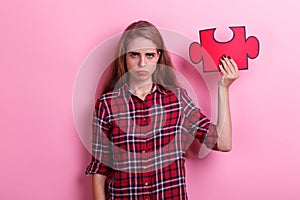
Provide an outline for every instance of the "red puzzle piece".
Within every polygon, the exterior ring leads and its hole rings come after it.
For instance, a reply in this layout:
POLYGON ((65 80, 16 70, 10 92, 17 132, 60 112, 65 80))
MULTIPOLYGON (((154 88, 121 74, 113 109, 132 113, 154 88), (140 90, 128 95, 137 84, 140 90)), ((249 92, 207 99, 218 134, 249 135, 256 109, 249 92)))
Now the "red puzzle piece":
POLYGON ((253 36, 246 38, 245 29, 244 25, 237 27, 229 27, 233 32, 233 37, 230 41, 226 42, 219 42, 215 40, 214 35, 215 28, 212 29, 202 30, 199 31, 200 43, 194 42, 190 45, 189 53, 191 61, 196 64, 203 60, 203 72, 217 71, 219 70, 218 65, 220 62, 220 58, 225 54, 231 57, 235 60, 238 65, 238 69, 248 69, 248 57, 252 59, 256 58, 259 53, 259 42, 257 38, 253 36))

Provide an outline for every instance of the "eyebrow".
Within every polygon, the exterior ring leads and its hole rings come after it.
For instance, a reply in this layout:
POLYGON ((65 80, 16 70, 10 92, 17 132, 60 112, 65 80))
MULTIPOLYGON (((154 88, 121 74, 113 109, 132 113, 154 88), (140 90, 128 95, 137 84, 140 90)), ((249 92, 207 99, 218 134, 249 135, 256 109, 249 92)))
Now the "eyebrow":
MULTIPOLYGON (((142 54, 140 52, 130 51, 130 52, 127 53, 131 54, 142 54)), ((157 54, 157 52, 148 52, 144 54, 149 55, 157 54)))
POLYGON ((130 52, 127 53, 131 54, 140 54, 140 52, 130 51, 130 52))

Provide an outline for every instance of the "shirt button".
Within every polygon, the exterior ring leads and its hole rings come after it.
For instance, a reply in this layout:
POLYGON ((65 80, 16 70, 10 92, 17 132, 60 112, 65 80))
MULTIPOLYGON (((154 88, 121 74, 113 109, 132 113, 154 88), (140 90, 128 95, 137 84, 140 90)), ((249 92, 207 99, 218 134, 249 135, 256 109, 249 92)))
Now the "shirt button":
POLYGON ((143 149, 142 153, 146 153, 145 149, 144 151, 143 149))
POLYGON ((143 121, 146 121, 146 118, 143 118, 143 121))
POLYGON ((145 184, 147 187, 148 183, 148 182, 146 182, 145 184))

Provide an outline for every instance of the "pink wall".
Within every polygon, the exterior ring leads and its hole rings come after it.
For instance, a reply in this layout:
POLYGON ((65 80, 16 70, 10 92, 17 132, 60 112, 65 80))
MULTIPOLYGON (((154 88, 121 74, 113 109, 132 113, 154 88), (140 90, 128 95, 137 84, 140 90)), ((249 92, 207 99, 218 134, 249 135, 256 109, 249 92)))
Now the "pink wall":
POLYGON ((300 179, 300 163, 298 148, 300 137, 298 130, 300 106, 298 100, 300 82, 298 78, 300 72, 299 63, 299 37, 300 33, 298 3, 290 0, 277 2, 269 0, 264 1, 256 0, 249 2, 235 0, 221 1, 122 1, 111 0, 106 2, 91 0, 63 1, 45 0, 1 1, 0 12, 0 64, 1 68, 0 79, 1 102, 0 107, 1 159, 0 172, 0 199, 86 200, 91 198, 90 191, 90 177, 83 176, 84 169, 89 160, 89 156, 78 135, 73 118, 72 107, 73 88, 82 63, 93 49, 112 35, 120 33, 128 24, 138 19, 146 19, 161 27, 179 32, 198 42, 198 30, 216 26, 223 35, 229 30, 225 28, 234 25, 246 25, 248 35, 256 35, 261 43, 259 58, 250 61, 249 71, 241 71, 240 79, 231 87, 231 101, 233 124, 233 150, 229 153, 214 152, 204 159, 187 161, 187 179, 190 200, 249 199, 300 199, 299 183, 300 179))

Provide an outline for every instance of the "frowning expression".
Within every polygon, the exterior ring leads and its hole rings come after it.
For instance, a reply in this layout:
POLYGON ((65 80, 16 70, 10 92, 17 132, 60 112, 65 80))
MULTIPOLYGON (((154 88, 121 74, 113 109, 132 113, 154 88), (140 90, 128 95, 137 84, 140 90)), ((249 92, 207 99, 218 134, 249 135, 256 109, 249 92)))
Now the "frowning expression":
POLYGON ((147 82, 152 80, 152 75, 154 72, 156 68, 157 63, 159 59, 159 52, 157 49, 156 45, 150 40, 143 37, 137 37, 137 38, 130 40, 130 41, 127 47, 126 58, 126 64, 129 74, 130 72, 130 77, 131 81, 147 81, 147 82))

